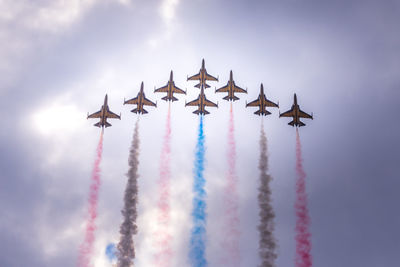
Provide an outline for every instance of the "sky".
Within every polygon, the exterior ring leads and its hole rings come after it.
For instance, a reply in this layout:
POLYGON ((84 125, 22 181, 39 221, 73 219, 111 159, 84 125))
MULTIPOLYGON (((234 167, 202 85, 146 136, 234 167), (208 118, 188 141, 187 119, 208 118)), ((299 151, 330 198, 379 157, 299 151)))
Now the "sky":
MULTIPOLYGON (((242 266, 258 266, 258 207, 257 200, 260 117, 253 115, 254 109, 245 109, 245 102, 256 99, 262 82, 268 98, 279 103, 281 112, 290 109, 295 92, 302 110, 315 114, 300 130, 309 201, 314 266, 396 266, 400 260, 399 164, 400 156, 398 112, 400 96, 400 1, 350 0, 346 1, 286 0, 282 1, 162 0, 137 1, 133 0, 20 0, 0 0, 0 112, 2 119, 0 135, 0 266, 74 266, 83 237, 91 172, 100 131, 86 116, 100 108, 107 92, 111 111, 122 114, 122 120, 109 120, 113 126, 105 130, 96 239, 93 260, 96 267, 111 266, 106 255, 107 245, 118 242, 130 144, 137 115, 130 112, 131 106, 122 106, 123 99, 135 97, 143 80, 147 98, 158 102, 157 109, 150 107, 140 121, 139 194, 138 234, 135 238, 136 250, 135 266, 152 266, 152 235, 155 228, 158 169, 168 105, 152 89, 165 85, 172 69, 176 85, 188 91, 171 105, 172 143, 172 191, 171 195, 174 266, 188 266, 188 244, 190 236, 193 166, 198 118, 183 103, 197 97, 198 91, 186 77, 197 73, 204 57, 208 73, 219 77, 206 92, 207 98, 220 104, 218 109, 209 108, 211 114, 205 117, 206 155, 205 179, 208 196, 207 257, 211 266, 218 266, 220 231, 221 194, 227 169, 226 153, 228 132, 229 106, 213 89, 225 85, 232 69, 237 85, 248 89, 248 95, 238 95, 241 99, 233 104, 234 113, 241 230, 240 246, 242 266)), ((284 118, 278 119, 278 109, 262 120, 267 137, 272 193, 278 248, 277 266, 293 266, 295 254, 294 226, 295 170, 295 131, 284 118)))

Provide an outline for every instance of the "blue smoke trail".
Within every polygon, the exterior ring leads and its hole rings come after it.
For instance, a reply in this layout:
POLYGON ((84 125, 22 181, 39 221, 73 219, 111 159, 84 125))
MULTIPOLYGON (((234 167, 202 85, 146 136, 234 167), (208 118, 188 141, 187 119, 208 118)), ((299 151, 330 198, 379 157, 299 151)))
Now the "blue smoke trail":
POLYGON ((109 243, 106 248, 105 253, 107 257, 107 259, 111 262, 112 262, 117 258, 116 255, 116 249, 117 249, 115 244, 113 243, 109 243))
POLYGON ((205 203, 206 193, 204 188, 205 184, 205 180, 203 175, 204 169, 204 160, 205 148, 204 144, 205 138, 203 131, 203 115, 200 115, 200 119, 199 128, 198 138, 196 147, 194 167, 194 184, 193 189, 194 193, 192 217, 193 219, 193 226, 191 231, 190 250, 190 257, 191 265, 195 267, 204 267, 208 265, 205 258, 206 226, 206 201, 205 203))

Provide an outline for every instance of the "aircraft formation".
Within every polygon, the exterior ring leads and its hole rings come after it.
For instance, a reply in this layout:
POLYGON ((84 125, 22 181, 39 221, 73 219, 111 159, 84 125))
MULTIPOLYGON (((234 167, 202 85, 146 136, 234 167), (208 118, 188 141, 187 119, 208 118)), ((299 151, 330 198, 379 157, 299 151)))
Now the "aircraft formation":
MULTIPOLYGON (((200 92, 198 98, 186 103, 185 106, 195 106, 198 108, 192 113, 199 115, 206 115, 210 113, 205 107, 218 107, 218 102, 214 103, 206 98, 205 89, 209 88, 207 81, 218 81, 219 79, 207 73, 204 58, 198 74, 188 77, 186 81, 200 81, 194 87, 199 88, 200 92)), ((298 104, 296 94, 294 94, 294 102, 290 110, 279 114, 279 117, 290 117, 293 119, 287 125, 299 127, 305 126, 305 123, 300 120, 302 118, 313 119, 313 116, 301 110, 298 104)), ((261 83, 259 97, 249 103, 246 102, 246 107, 259 107, 253 114, 265 116, 271 114, 266 108, 271 107, 279 108, 279 104, 274 103, 265 96, 263 84, 261 83)), ((118 115, 110 111, 107 102, 107 94, 104 99, 104 103, 99 111, 92 114, 88 114, 87 119, 92 118, 98 118, 101 120, 93 126, 105 128, 111 126, 106 119, 121 119, 121 115, 118 115)), ((136 97, 128 100, 124 100, 124 105, 129 104, 138 105, 131 112, 139 114, 145 114, 149 112, 143 106, 150 106, 157 107, 157 102, 155 103, 145 97, 143 81, 140 90, 136 97)), ((229 101, 235 101, 240 99, 234 93, 247 93, 247 88, 246 90, 236 85, 233 79, 233 72, 230 70, 230 78, 226 85, 220 88, 215 90, 215 93, 229 93, 222 99, 229 101)), ((178 100, 173 94, 186 94, 186 92, 176 86, 173 80, 173 71, 171 71, 169 80, 166 85, 154 90, 155 93, 168 93, 162 100, 174 102, 178 100)))

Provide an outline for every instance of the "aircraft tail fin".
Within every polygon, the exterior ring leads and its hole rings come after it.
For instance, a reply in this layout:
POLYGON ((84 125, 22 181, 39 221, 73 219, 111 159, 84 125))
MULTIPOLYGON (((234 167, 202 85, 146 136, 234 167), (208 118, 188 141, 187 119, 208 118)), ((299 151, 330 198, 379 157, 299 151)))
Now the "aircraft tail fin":
POLYGON ((110 123, 106 122, 105 121, 105 126, 106 128, 112 126, 110 123))
POLYGON ((149 113, 144 109, 142 107, 142 110, 140 110, 136 108, 130 111, 137 114, 144 114, 149 113))
POLYGON ((203 114, 206 115, 211 113, 206 110, 203 111, 205 112, 201 112, 199 109, 195 111, 192 113, 199 115, 199 114, 203 114))
POLYGON ((254 114, 259 115, 261 115, 266 116, 271 114, 272 113, 266 110, 262 111, 260 110, 256 110, 258 111, 254 112, 254 114))
MULTIPOLYGON (((204 85, 205 88, 209 88, 211 86, 205 83, 205 87, 204 85)), ((195 85, 195 87, 200 88, 200 84, 201 86, 200 82, 199 84, 195 85)))
POLYGON ((172 96, 172 98, 170 98, 167 96, 166 96, 162 98, 162 100, 169 101, 170 100, 175 101, 179 100, 177 98, 172 96))
POLYGON ((305 126, 306 124, 300 121, 299 122, 299 127, 305 126))
POLYGON ((287 124, 293 126, 294 126, 294 121, 292 121, 287 124))
POLYGON ((94 126, 99 127, 103 126, 101 124, 101 122, 97 122, 99 123, 94 124, 94 126))
POLYGON ((235 96, 232 97, 232 98, 228 95, 226 96, 222 99, 230 101, 229 100, 235 101, 240 99, 239 98, 235 96))

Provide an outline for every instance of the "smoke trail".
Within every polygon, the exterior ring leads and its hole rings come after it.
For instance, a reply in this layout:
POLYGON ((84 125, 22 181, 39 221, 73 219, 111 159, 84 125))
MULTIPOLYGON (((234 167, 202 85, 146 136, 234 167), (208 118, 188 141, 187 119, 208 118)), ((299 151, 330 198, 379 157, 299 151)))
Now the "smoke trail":
POLYGON ((258 200, 260 209, 259 213, 260 219, 260 223, 258 227, 259 233, 259 255, 261 259, 261 267, 271 267, 275 266, 275 259, 277 258, 276 249, 276 241, 273 234, 274 230, 274 220, 275 216, 272 205, 271 200, 271 193, 270 184, 272 177, 268 173, 268 162, 267 143, 267 139, 264 130, 263 125, 261 125, 260 142, 260 157, 259 162, 260 178, 260 182, 258 196, 258 200))
POLYGON ((116 245, 113 243, 109 243, 106 247, 105 253, 107 258, 111 263, 115 261, 113 260, 116 260, 116 245))
POLYGON ((206 201, 205 203, 206 193, 204 188, 205 184, 205 180, 203 176, 204 168, 204 164, 205 144, 204 146, 205 137, 203 131, 203 114, 200 117, 199 129, 195 155, 194 172, 194 184, 193 189, 194 193, 192 217, 193 219, 193 226, 191 231, 190 250, 189 255, 192 267, 204 267, 208 265, 205 255, 206 229, 206 201))
POLYGON ((154 238, 156 241, 156 246, 158 250, 154 257, 155 265, 158 266, 163 266, 167 267, 171 265, 171 261, 172 253, 171 246, 172 236, 169 234, 168 229, 170 221, 170 181, 171 177, 170 166, 170 157, 171 151, 170 147, 171 137, 170 112, 170 105, 168 111, 166 125, 166 131, 164 137, 164 141, 160 161, 160 177, 158 183, 159 188, 158 213, 157 224, 158 222, 158 228, 155 234, 154 238))
POLYGON ((97 147, 96 156, 92 173, 91 180, 92 182, 90 186, 89 197, 88 219, 86 227, 85 237, 83 242, 80 247, 79 251, 78 262, 78 267, 85 267, 90 266, 90 258, 92 254, 93 250, 93 246, 95 239, 95 234, 96 226, 95 222, 97 217, 97 210, 98 198, 100 183, 100 165, 102 157, 103 141, 103 131, 102 129, 100 136, 99 142, 97 147))
POLYGON ((239 247, 240 229, 240 223, 238 214, 239 210, 237 186, 236 159, 236 145, 234 135, 234 119, 232 107, 232 102, 230 108, 230 113, 228 137, 228 148, 227 155, 228 163, 227 184, 224 191, 224 203, 226 208, 224 212, 224 227, 222 231, 224 238, 222 244, 221 256, 223 257, 221 262, 223 266, 240 266, 240 251, 239 247))
POLYGON ((137 184, 138 174, 138 169, 139 143, 140 145, 139 136, 139 117, 136 123, 130 150, 128 165, 129 163, 129 169, 127 175, 128 179, 124 197, 124 207, 122 211, 123 221, 120 227, 120 232, 121 236, 117 247, 118 251, 117 255, 118 259, 118 267, 128 267, 133 266, 133 261, 135 254, 133 239, 133 235, 137 233, 137 227, 136 222, 137 214, 138 190, 137 184))
POLYGON ((310 222, 307 205, 307 197, 305 185, 305 181, 306 175, 303 168, 302 161, 301 144, 298 129, 296 129, 296 171, 297 175, 296 188, 296 199, 295 208, 297 217, 296 226, 296 267, 308 267, 312 266, 311 247, 311 234, 309 230, 310 222))

